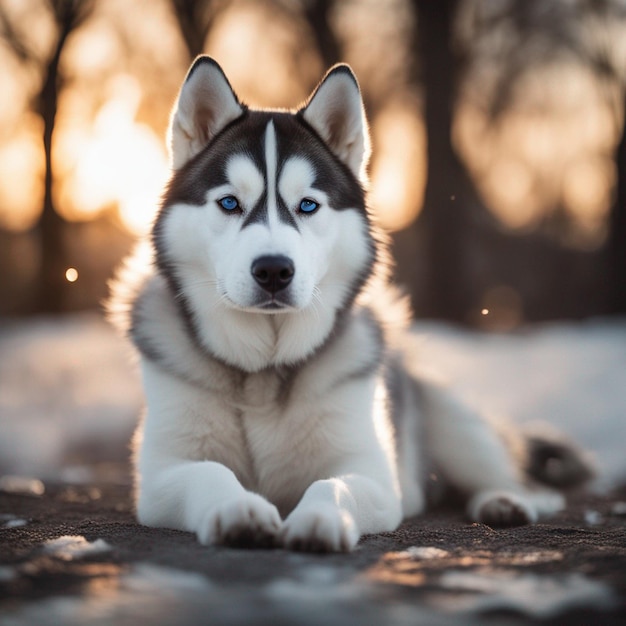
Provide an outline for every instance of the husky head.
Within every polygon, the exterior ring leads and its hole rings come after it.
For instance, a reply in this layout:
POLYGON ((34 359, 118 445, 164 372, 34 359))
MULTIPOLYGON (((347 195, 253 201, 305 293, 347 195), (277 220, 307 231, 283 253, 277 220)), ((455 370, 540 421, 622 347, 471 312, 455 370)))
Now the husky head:
POLYGON ((338 65, 330 70, 303 106, 295 112, 250 109, 239 101, 218 63, 205 55, 194 62, 184 82, 173 112, 169 134, 173 172, 153 233, 158 267, 168 280, 197 340, 216 357, 251 371, 274 365, 291 364, 306 358, 329 337, 340 312, 350 306, 371 273, 376 254, 362 186, 368 151, 367 128, 358 84, 348 65, 338 65))

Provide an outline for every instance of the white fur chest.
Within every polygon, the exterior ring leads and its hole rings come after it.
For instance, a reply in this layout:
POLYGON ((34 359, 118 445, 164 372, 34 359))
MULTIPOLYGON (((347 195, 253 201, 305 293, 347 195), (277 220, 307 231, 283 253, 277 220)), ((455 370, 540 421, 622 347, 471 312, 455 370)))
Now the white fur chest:
MULTIPOLYGON (((315 357, 298 366, 270 367, 252 373, 221 364, 198 349, 182 323, 163 283, 152 280, 137 306, 148 345, 156 350, 156 362, 149 351, 141 358, 148 413, 138 435, 144 438, 138 456, 140 475, 147 475, 173 462, 215 461, 229 468, 245 488, 265 496, 284 513, 294 507, 311 481, 328 476, 329 468, 352 451, 365 424, 371 420, 376 371, 380 357, 379 331, 368 313, 355 314, 315 357)), ((282 326, 283 334, 291 331, 290 326, 282 326)))
POLYGON ((311 481, 322 477, 334 458, 343 455, 342 439, 329 437, 330 429, 338 429, 342 414, 333 406, 341 394, 328 393, 324 396, 302 393, 301 381, 287 373, 266 372, 245 376, 218 391, 201 388, 171 375, 145 360, 142 366, 149 413, 143 425, 143 442, 139 461, 143 473, 151 471, 161 464, 174 460, 219 462, 232 470, 243 486, 266 497, 285 514, 294 507, 311 481))

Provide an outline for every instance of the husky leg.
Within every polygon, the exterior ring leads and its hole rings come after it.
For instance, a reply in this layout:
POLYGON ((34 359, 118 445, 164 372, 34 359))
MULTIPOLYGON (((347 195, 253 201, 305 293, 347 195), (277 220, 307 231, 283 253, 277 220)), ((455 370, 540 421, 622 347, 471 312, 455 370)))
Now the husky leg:
POLYGON ((299 504, 286 519, 283 534, 285 546, 291 549, 318 552, 350 551, 354 548, 361 534, 394 530, 401 521, 401 504, 399 494, 395 493, 392 483, 386 490, 378 481, 361 474, 348 474, 329 479, 316 481, 308 488, 299 504))
POLYGON ((361 535, 394 530, 402 520, 402 500, 395 462, 395 455, 391 441, 392 431, 386 412, 385 389, 374 376, 370 378, 350 380, 336 390, 333 400, 335 406, 351 407, 348 412, 335 414, 332 422, 335 451, 333 462, 321 468, 318 473, 328 477, 312 481, 300 501, 284 522, 283 540, 286 547, 297 550, 324 552, 348 551, 354 548, 361 535), (373 411, 370 419, 363 418, 373 411))
POLYGON ((194 532, 203 544, 217 544, 266 546, 274 543, 282 528, 282 521, 276 507, 261 496, 246 490, 233 471, 221 463, 209 460, 198 460, 208 456, 197 449, 198 441, 208 440, 205 423, 210 397, 203 391, 160 370, 148 361, 143 361, 142 366, 148 409, 144 420, 137 431, 133 443, 135 451, 134 460, 137 488, 137 515, 140 523, 150 526, 165 527, 194 532))
POLYGON ((150 526, 175 528, 196 533, 200 542, 206 545, 214 544, 268 546, 274 545, 282 527, 282 521, 276 507, 260 496, 245 490, 232 471, 219 463, 206 461, 178 463, 149 474, 144 474, 137 501, 137 513, 140 523, 150 526))
POLYGON ((489 424, 479 415, 452 398, 439 387, 423 385, 421 389, 425 402, 425 429, 427 437, 426 445, 446 480, 468 496, 467 513, 472 520, 499 526, 512 526, 535 522, 540 516, 554 513, 563 507, 564 499, 559 493, 546 490, 531 492, 524 485, 521 467, 512 450, 489 424))

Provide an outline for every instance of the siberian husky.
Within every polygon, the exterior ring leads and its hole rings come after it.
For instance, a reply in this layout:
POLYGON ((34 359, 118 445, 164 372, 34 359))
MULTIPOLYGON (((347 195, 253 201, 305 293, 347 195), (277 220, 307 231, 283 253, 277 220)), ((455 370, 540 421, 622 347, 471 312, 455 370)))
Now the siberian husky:
POLYGON ((582 469, 566 446, 545 444, 493 426, 437 388, 410 373, 413 355, 408 355, 405 306, 387 284, 385 246, 367 208, 365 193, 369 137, 358 83, 348 65, 332 67, 303 106, 296 111, 252 110, 240 102, 219 65, 204 55, 194 62, 183 84, 172 115, 169 134, 173 172, 152 231, 150 268, 143 273, 125 271, 114 288, 111 307, 134 342, 140 357, 147 409, 134 441, 137 519, 144 525, 193 531, 201 543, 324 551, 350 551, 362 535, 394 530, 404 518, 420 514, 427 504, 427 486, 433 474, 463 495, 469 519, 492 525, 529 524, 562 508, 564 499, 557 491, 530 485, 529 473, 553 483, 575 480, 582 469), (553 473, 543 471, 550 457, 553 473))

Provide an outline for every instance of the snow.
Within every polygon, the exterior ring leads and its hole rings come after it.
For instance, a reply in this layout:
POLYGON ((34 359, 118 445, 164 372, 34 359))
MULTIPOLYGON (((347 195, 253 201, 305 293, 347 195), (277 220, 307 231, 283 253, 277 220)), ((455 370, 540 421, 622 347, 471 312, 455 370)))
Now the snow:
POLYGON ((26 520, 19 518, 18 516, 11 513, 0 513, 0 528, 16 528, 26 526, 29 522, 26 520))
MULTIPOLYGON (((425 370, 449 381, 450 388, 476 406, 491 413, 502 414, 522 424, 541 420, 560 430, 592 453, 601 473, 599 488, 626 480, 626 419, 626 319, 600 319, 579 323, 566 323, 535 326, 513 334, 482 334, 433 323, 415 325, 416 355, 425 370)), ((28 475, 45 480, 72 477, 80 481, 90 480, 89 470, 76 464, 80 449, 96 450, 105 459, 122 460, 127 458, 127 444, 143 404, 138 373, 126 344, 98 314, 75 314, 64 316, 0 322, 0 474, 28 475)))
POLYGON ((127 455, 127 444, 142 403, 138 374, 133 366, 125 343, 97 314, 78 314, 0 324, 0 473, 36 476, 44 480, 58 478, 61 468, 71 464, 76 451, 87 445, 93 450, 117 450, 120 458, 127 455))
POLYGON ((43 551, 47 554, 59 559, 66 561, 71 561, 111 551, 111 547, 107 542, 102 539, 97 539, 92 542, 88 541, 85 537, 79 535, 77 536, 62 536, 55 539, 44 542, 43 547, 43 551))
POLYGON ((23 476, 5 475, 0 477, 0 491, 7 493, 17 494, 31 496, 39 496, 43 495, 45 491, 45 487, 40 479, 23 476))
POLYGON ((598 490, 626 481, 626 319, 590 319, 586 322, 537 325, 513 334, 485 334, 465 331, 438 324, 423 324, 416 327, 418 357, 425 371, 445 380, 453 390, 473 405, 490 414, 502 415, 520 424, 544 423, 559 430, 592 454, 599 473, 598 490))
MULTIPOLYGON (((420 560, 435 560, 444 558, 451 555, 448 551, 438 548, 430 546, 410 546, 407 550, 400 552, 392 553, 395 559, 420 560)), ((389 553, 386 557, 389 558, 389 553)))

